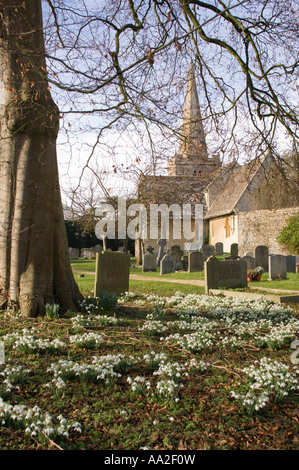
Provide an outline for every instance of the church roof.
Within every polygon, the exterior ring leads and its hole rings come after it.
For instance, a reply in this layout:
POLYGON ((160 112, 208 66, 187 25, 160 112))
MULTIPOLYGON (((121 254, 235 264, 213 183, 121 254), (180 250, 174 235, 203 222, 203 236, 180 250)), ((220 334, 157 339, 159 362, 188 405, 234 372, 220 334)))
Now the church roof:
MULTIPOLYGON (((237 209, 238 203, 240 202, 241 198, 249 188, 250 185, 259 171, 264 168, 263 164, 264 160, 253 160, 253 161, 236 169, 232 173, 231 177, 226 182, 223 188, 222 187, 217 196, 205 214, 206 219, 214 218, 234 213, 237 209)), ((216 179, 211 182, 217 184, 217 176, 216 179)), ((218 179, 221 175, 221 172, 218 176, 218 179)))

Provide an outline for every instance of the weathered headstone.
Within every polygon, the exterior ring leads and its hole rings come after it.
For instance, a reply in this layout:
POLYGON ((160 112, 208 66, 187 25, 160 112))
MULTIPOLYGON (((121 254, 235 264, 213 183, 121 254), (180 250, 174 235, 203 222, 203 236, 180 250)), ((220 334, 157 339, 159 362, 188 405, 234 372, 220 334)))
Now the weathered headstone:
POLYGON ((231 243, 230 252, 230 256, 233 257, 238 257, 238 245, 237 243, 233 243, 232 245, 231 243))
POLYGON ((182 270, 183 268, 182 260, 181 260, 183 252, 181 249, 182 248, 178 245, 173 245, 170 250, 171 257, 172 256, 173 256, 175 263, 175 269, 178 270, 182 270))
POLYGON ((206 260, 210 257, 214 255, 214 251, 215 249, 213 245, 202 245, 201 249, 200 250, 203 255, 205 261, 206 260))
POLYGON ((70 259, 78 259, 79 257, 79 249, 75 248, 69 247, 69 253, 70 259))
POLYGON ((214 257, 210 257, 204 264, 205 268, 205 292, 208 293, 210 289, 218 289, 219 287, 228 288, 248 287, 247 276, 247 265, 245 261, 236 260, 222 261, 216 260, 218 259, 214 257))
POLYGON ((268 249, 266 246, 260 245, 255 248, 255 267, 261 266, 264 270, 264 271, 268 271, 268 249))
POLYGON ((287 255, 286 258, 286 272, 292 273, 296 273, 296 256, 291 255, 287 255))
POLYGON ((283 255, 272 255, 270 256, 269 257, 269 280, 282 279, 286 278, 286 257, 283 255))
POLYGON ((203 255, 201 252, 197 251, 198 252, 190 252, 189 254, 188 267, 188 271, 191 272, 195 272, 202 271, 204 266, 204 260, 203 255))
POLYGON ((243 256, 250 256, 254 258, 254 253, 250 251, 246 251, 248 252, 245 252, 243 256))
POLYGON ((215 255, 223 255, 223 243, 221 242, 217 242, 215 245, 215 255))
POLYGON ((156 263, 156 258, 154 254, 149 252, 147 253, 145 253, 142 258, 142 271, 145 272, 154 272, 157 270, 156 263))
POLYGON ((182 257, 182 261, 183 269, 186 271, 188 271, 189 261, 189 256, 187 255, 183 255, 182 257))
POLYGON ((249 256, 244 256, 239 259, 242 260, 246 262, 247 263, 247 267, 248 271, 250 269, 254 269, 255 267, 255 259, 253 257, 249 256))
POLYGON ((164 238, 158 240, 159 249, 156 264, 157 262, 157 266, 159 266, 161 261, 165 254, 164 249, 165 245, 167 245, 167 243, 166 239, 162 239, 164 238))
POLYGON ((170 254, 166 254, 162 259, 160 263, 160 275, 171 273, 175 272, 175 263, 174 259, 170 254))
POLYGON ((97 296, 103 291, 115 293, 119 295, 129 290, 130 257, 130 256, 125 253, 108 251, 106 252, 96 253, 96 267, 95 284, 94 295, 97 296))

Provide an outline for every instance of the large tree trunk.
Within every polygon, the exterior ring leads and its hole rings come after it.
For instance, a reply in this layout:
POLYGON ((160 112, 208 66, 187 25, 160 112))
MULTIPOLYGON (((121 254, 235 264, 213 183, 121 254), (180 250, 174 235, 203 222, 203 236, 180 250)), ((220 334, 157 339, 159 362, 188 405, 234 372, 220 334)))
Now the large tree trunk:
POLYGON ((58 129, 59 115, 58 110, 51 97, 47 82, 42 23, 41 0, 10 0, 7 7, 1 4, 0 75, 0 114, 1 118, 0 153, 0 306, 5 307, 8 302, 16 302, 23 315, 36 316, 45 312, 45 303, 59 303, 62 308, 78 310, 82 297, 74 280, 70 264, 66 232, 60 195, 56 151, 56 140, 58 129))

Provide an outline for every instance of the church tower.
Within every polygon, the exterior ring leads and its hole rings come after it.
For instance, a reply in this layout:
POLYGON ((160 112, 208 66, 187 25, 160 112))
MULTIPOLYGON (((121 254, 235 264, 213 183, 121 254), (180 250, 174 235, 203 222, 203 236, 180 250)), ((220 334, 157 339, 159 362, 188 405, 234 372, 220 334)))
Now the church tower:
POLYGON ((218 156, 209 157, 207 149, 198 96, 193 63, 191 63, 188 75, 187 88, 185 100, 182 126, 178 152, 175 156, 168 160, 167 167, 168 176, 204 176, 209 174, 221 166, 220 160, 218 156))

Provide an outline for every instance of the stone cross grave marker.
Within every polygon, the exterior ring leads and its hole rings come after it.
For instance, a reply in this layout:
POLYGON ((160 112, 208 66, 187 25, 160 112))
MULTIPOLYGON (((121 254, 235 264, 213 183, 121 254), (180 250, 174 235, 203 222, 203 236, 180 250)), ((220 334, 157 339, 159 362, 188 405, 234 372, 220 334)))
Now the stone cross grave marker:
POLYGON ((126 253, 112 252, 108 252, 96 253, 96 267, 95 284, 94 295, 97 297, 99 293, 105 291, 119 295, 123 293, 128 292, 129 288, 130 258, 126 253))
POLYGON ((215 257, 211 257, 204 263, 205 269, 205 291, 208 295, 210 289, 229 288, 248 287, 247 276, 247 262, 238 260, 219 261, 215 257))
POLYGON ((204 264, 204 260, 203 255, 200 251, 189 252, 188 268, 188 272, 198 272, 203 270, 204 264))
POLYGON ((170 253, 173 257, 175 262, 175 269, 178 270, 182 270, 183 268, 182 259, 183 251, 182 251, 180 246, 178 245, 173 245, 172 247, 171 245, 170 253))
POLYGON ((175 261, 171 254, 166 254, 162 259, 160 263, 160 275, 166 274, 170 273, 175 272, 175 261))
POLYGON ((283 255, 272 255, 270 256, 269 257, 269 280, 282 279, 286 278, 286 257, 283 255))
POLYGON ((165 245, 167 245, 167 243, 166 239, 159 239, 158 241, 159 249, 157 259, 157 266, 159 266, 162 259, 165 254, 164 249, 165 245))
POLYGON ((268 271, 268 249, 266 246, 260 245, 256 247, 255 248, 254 256, 255 258, 255 267, 261 266, 264 270, 264 271, 268 271))

